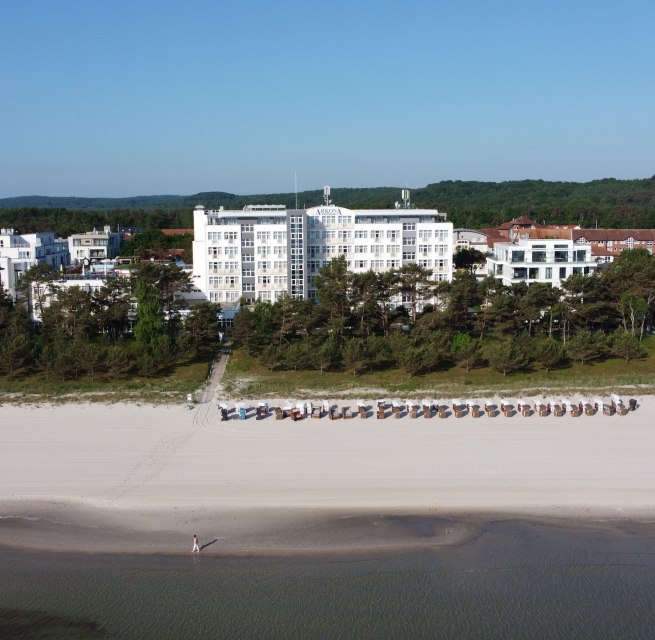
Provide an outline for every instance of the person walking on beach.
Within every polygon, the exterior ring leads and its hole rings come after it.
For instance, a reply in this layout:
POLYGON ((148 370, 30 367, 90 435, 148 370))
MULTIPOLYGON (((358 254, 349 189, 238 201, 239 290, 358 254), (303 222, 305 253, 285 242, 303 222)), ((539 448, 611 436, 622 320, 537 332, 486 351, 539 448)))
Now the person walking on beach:
POLYGON ((193 545, 192 552, 200 552, 200 549, 198 543, 198 539, 196 534, 194 534, 193 539, 193 545))

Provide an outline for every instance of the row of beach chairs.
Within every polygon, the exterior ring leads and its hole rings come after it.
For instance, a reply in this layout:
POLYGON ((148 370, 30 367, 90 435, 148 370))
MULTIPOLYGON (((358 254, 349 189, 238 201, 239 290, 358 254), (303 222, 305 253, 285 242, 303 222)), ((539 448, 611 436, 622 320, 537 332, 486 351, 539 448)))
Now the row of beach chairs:
MULTIPOLYGON (((257 420, 265 418, 272 412, 277 420, 288 418, 294 421, 310 417, 314 419, 328 418, 332 420, 341 419, 351 419, 356 416, 362 419, 368 418, 370 408, 377 419, 385 419, 388 415, 398 419, 404 416, 417 419, 420 413, 425 420, 433 417, 446 418, 452 415, 459 419, 467 415, 476 418, 484 416, 493 418, 501 414, 507 417, 518 415, 525 417, 536 415, 542 417, 550 416, 561 417, 568 414, 574 418, 583 415, 590 416, 600 413, 607 416, 624 415, 637 409, 637 400, 631 399, 626 403, 614 393, 609 400, 600 398, 572 400, 568 399, 558 400, 553 399, 533 400, 502 400, 497 403, 490 400, 479 401, 454 399, 450 402, 427 400, 421 402, 392 400, 378 400, 374 407, 370 407, 362 401, 358 401, 354 410, 349 406, 339 407, 336 403, 325 401, 319 404, 309 402, 287 403, 282 407, 270 407, 262 401, 254 409, 254 415, 257 420)), ((238 401, 233 410, 228 408, 226 403, 219 403, 221 420, 249 418, 253 409, 238 401)))

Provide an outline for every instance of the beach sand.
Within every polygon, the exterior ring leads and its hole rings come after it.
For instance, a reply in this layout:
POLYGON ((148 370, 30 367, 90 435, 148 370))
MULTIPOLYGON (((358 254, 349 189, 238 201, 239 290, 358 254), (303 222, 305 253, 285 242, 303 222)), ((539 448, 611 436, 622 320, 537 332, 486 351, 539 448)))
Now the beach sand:
MULTIPOLYGON (((117 404, 81 404, 1 407, 0 494, 0 545, 6 548, 123 553, 188 553, 195 532, 211 554, 285 553, 311 551, 417 548, 461 543, 474 537, 481 522, 499 518, 538 518, 597 526, 649 526, 655 519, 655 431, 652 427, 655 398, 637 396, 639 407, 625 416, 522 416, 422 418, 409 417, 376 419, 369 400, 369 418, 277 420, 270 413, 266 418, 222 421, 215 401, 188 407, 117 404)), ((338 405, 356 408, 356 402, 338 401, 338 405)))

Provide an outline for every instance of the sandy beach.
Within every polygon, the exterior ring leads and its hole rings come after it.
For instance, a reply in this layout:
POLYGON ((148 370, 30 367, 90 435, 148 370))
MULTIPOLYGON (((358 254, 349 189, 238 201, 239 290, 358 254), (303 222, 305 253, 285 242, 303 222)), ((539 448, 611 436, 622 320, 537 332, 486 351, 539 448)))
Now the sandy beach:
MULTIPOLYGON (((586 520, 598 524, 634 521, 647 525, 655 519, 655 431, 652 427, 655 398, 637 396, 638 408, 624 416, 521 416, 424 418, 411 416, 375 418, 373 401, 367 401, 369 418, 276 420, 272 413, 257 421, 252 410, 247 419, 222 421, 216 401, 201 402, 194 407, 115 404, 73 404, 57 406, 1 406, 0 545, 13 548, 110 552, 161 553, 189 552, 192 533, 198 533, 207 553, 248 553, 297 551, 316 549, 385 548, 459 543, 475 535, 477 518, 496 516, 586 520)), ((356 408, 356 402, 338 401, 338 405, 356 408)))

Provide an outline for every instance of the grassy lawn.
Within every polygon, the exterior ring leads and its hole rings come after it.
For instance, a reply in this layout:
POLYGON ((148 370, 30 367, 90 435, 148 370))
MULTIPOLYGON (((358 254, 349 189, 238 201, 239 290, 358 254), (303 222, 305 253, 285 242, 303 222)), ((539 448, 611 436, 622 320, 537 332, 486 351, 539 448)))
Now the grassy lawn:
POLYGON ((242 350, 234 350, 229 360, 223 382, 224 390, 232 397, 241 396, 250 398, 263 397, 309 396, 318 398, 362 396, 370 398, 384 395, 437 397, 442 396, 471 396, 507 393, 513 395, 538 395, 559 392, 576 392, 595 395, 612 392, 648 394, 655 393, 655 340, 651 335, 642 343, 648 355, 642 359, 628 362, 612 358, 583 365, 575 363, 551 372, 536 369, 505 375, 485 366, 467 372, 460 367, 411 377, 404 371, 399 369, 368 372, 356 376, 345 372, 297 371, 270 371, 242 350))

